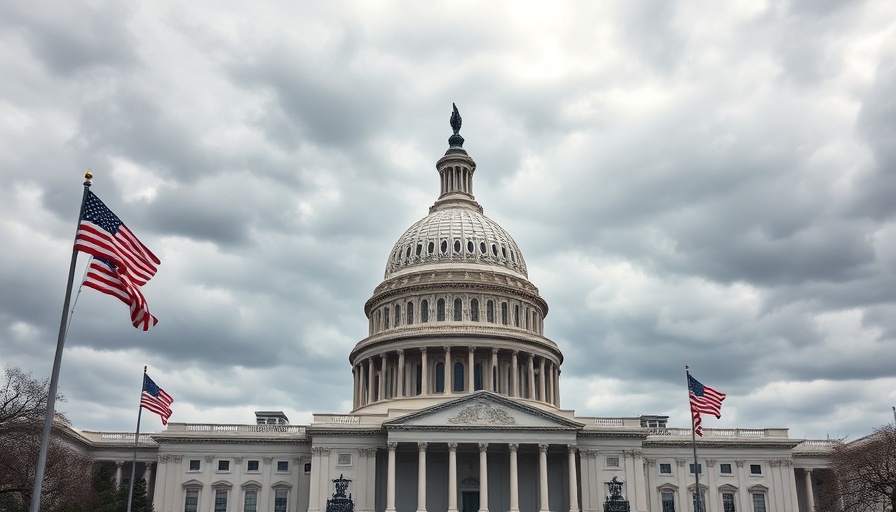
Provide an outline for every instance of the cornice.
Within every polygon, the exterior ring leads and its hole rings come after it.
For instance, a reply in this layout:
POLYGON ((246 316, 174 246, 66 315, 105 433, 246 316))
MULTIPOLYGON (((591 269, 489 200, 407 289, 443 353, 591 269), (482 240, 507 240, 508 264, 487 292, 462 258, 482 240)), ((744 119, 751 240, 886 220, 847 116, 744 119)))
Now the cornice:
POLYGON ((306 438, 294 438, 290 439, 284 438, 241 437, 217 437, 203 436, 199 437, 187 436, 167 436, 163 434, 150 436, 159 444, 176 444, 178 443, 201 444, 279 444, 306 445, 310 443, 310 439, 306 438))
POLYGON ((345 429, 341 428, 337 429, 333 429, 326 427, 306 427, 306 434, 310 436, 316 435, 337 436, 345 436, 349 435, 354 436, 381 436, 385 435, 385 431, 382 427, 362 429, 345 429))
MULTIPOLYGON (((776 440, 772 439, 760 439, 750 440, 742 439, 744 440, 714 441, 702 440, 697 443, 698 447, 703 448, 729 448, 752 449, 791 449, 800 444, 801 440, 785 439, 776 440)), ((644 442, 644 447, 684 447, 688 448, 692 446, 692 441, 683 439, 679 440, 657 440, 651 439, 644 442)))
POLYGON ((578 438, 635 438, 645 440, 649 434, 639 430, 616 431, 598 430, 580 430, 578 434, 578 438))

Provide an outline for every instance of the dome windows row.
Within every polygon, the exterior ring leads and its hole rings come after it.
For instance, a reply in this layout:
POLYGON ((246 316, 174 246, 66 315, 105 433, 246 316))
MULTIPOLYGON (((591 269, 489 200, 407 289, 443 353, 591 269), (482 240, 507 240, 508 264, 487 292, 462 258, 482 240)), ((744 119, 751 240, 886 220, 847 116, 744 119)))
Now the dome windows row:
POLYGON ((449 238, 443 238, 437 245, 435 240, 431 240, 426 243, 424 249, 424 243, 412 244, 394 251, 392 257, 393 264, 397 265, 410 263, 417 259, 441 256, 462 255, 465 248, 467 256, 476 256, 478 247, 478 257, 487 257, 503 259, 515 264, 517 263, 517 256, 513 249, 509 249, 503 244, 492 242, 488 245, 486 241, 473 242, 475 240, 466 240, 466 244, 459 238, 454 238, 452 243, 449 238))
POLYGON ((541 316, 536 308, 524 303, 483 297, 474 297, 465 299, 458 297, 432 297, 426 298, 416 298, 411 300, 386 304, 373 311, 370 316, 370 335, 402 326, 435 322, 482 322, 519 328, 536 333, 541 334, 541 316))

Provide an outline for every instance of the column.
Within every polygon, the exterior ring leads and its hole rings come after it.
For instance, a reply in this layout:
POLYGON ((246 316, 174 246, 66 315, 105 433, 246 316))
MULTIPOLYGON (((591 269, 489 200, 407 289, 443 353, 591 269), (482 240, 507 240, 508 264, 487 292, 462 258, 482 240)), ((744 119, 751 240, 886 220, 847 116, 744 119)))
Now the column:
POLYGON ((807 504, 806 508, 807 512, 815 512, 815 504, 814 491, 812 483, 812 474, 813 470, 810 468, 806 468, 805 471, 806 498, 807 504))
POLYGON ((115 462, 116 466, 116 471, 115 476, 116 486, 120 486, 121 485, 122 477, 122 469, 124 462, 125 461, 117 461, 115 462))
POLYGON ((488 443, 479 443, 480 461, 479 465, 480 475, 480 505, 479 512, 488 512, 488 477, 487 454, 488 443))
POLYGON ((374 375, 375 373, 374 368, 374 364, 372 358, 368 358, 367 361, 368 392, 368 398, 367 403, 373 403, 374 401, 375 384, 374 375))
POLYGON ((512 350, 512 359, 511 364, 512 368, 511 377, 512 381, 509 396, 514 397, 520 396, 519 389, 519 385, 518 350, 512 350))
POLYGON ((445 394, 452 394, 454 385, 454 376, 453 365, 451 361, 451 355, 450 346, 444 346, 445 354, 445 364, 444 368, 445 376, 445 394))
POLYGON ((578 490, 576 464, 576 446, 572 445, 568 445, 569 486, 569 494, 570 512, 579 512, 578 501, 578 490))
POLYGON ((469 347, 468 362, 468 379, 467 391, 470 393, 474 392, 474 373, 475 365, 474 357, 475 347, 469 347))
POLYGON ((418 442, 418 501, 417 512, 426 512, 426 453, 427 443, 423 442, 418 442))
POLYGON ((146 488, 148 496, 152 493, 152 485, 153 463, 148 461, 145 465, 144 473, 143 477, 146 483, 146 488))
MULTIPOLYGON (((641 450, 634 450, 633 454, 634 458, 634 467, 635 485, 634 489, 638 493, 635 497, 635 505, 638 510, 648 510, 647 495, 647 489, 649 489, 646 482, 646 473, 641 450)), ((628 496, 631 501, 631 493, 628 496)), ((709 499, 709 493, 706 498, 709 499)), ((709 489, 714 489, 714 487, 709 489)))
POLYGON ((357 365, 353 365, 352 371, 353 375, 353 410, 358 408, 358 401, 359 397, 358 390, 358 381, 359 383, 358 369, 357 365))
POLYGON ((525 398, 534 399, 535 397, 535 388, 534 365, 534 354, 529 354, 528 367, 528 385, 529 383, 528 396, 525 398))
POLYGON ((396 456, 397 442, 387 442, 388 451, 387 474, 386 512, 395 512, 395 505, 396 465, 396 456))
POLYGON ((456 459, 457 443, 448 443, 449 454, 448 485, 448 512, 457 512, 457 463, 456 459))
POLYGON ((544 402, 547 402, 546 393, 545 363, 545 359, 542 357, 539 364, 539 399, 544 402))
POLYGON ((518 465, 518 444, 509 443, 510 457, 510 512, 519 512, 519 498, 518 465))
POLYGON ((540 512, 549 512, 548 487, 547 460, 547 454, 548 444, 539 444, 539 486, 540 512))
POLYGON ((429 388, 428 384, 429 380, 428 375, 428 364, 427 351, 426 347, 421 347, 421 386, 420 395, 429 395, 429 388))
POLYGON ((387 356, 385 353, 381 355, 381 369, 380 374, 378 395, 380 400, 384 400, 387 398, 386 389, 387 360, 387 356))
POLYGON ((498 349, 493 347, 492 351, 491 362, 489 371, 488 376, 488 381, 491 383, 490 390, 497 393, 498 387, 497 377, 496 373, 495 368, 497 368, 498 362, 498 349))
POLYGON ((545 401, 548 403, 553 404, 553 388, 554 384, 553 379, 553 362, 549 361, 546 366, 546 377, 547 381, 546 384, 546 388, 545 401))
POLYGON ((560 386, 559 383, 560 369, 558 365, 555 369, 555 373, 554 377, 555 381, 555 389, 554 387, 555 399, 554 404, 559 407, 560 398, 560 394, 559 390, 560 386))
POLYGON ((320 481, 322 477, 326 477, 321 466, 321 448, 317 447, 312 447, 311 451, 312 455, 312 469, 310 477, 308 512, 320 512, 319 501, 319 491, 320 481))
POLYGON ((397 392, 397 396, 401 397, 406 396, 405 389, 404 373, 405 367, 404 349, 398 349, 398 362, 397 375, 396 380, 398 388, 397 392))

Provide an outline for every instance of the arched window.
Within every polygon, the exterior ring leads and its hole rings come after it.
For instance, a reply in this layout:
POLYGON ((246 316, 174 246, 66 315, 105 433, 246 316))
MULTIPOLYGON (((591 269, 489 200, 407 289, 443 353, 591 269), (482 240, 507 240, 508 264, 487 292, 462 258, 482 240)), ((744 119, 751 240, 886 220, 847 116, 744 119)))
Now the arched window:
POLYGON ((407 303, 406 311, 406 315, 407 319, 406 324, 411 326, 414 322, 414 305, 411 301, 407 303))
POLYGON ((438 362, 435 367, 435 393, 444 393, 445 389, 445 366, 443 362, 438 362))
POLYGON ((515 327, 520 327, 520 314, 519 316, 520 310, 519 305, 514 305, 514 312, 513 316, 514 324, 515 327))
POLYGON ((453 321, 462 321, 462 300, 459 298, 455 298, 454 302, 453 321))
POLYGON ((502 301, 501 306, 501 320, 502 324, 507 325, 508 323, 508 310, 507 303, 502 301))
POLYGON ((527 306, 525 309, 525 329, 529 331, 530 325, 530 314, 529 309, 527 306))
POLYGON ((437 302, 437 321, 445 321, 445 303, 444 299, 440 298, 437 302))
POLYGON ((447 240, 442 240, 441 243, 440 247, 441 251, 441 254, 447 254, 448 250, 448 244, 447 240))
POLYGON ((487 322, 491 323, 495 323, 495 316, 494 303, 492 300, 488 300, 487 303, 487 322))
POLYGON ((394 323, 394 327, 398 327, 400 324, 401 315, 400 312, 400 306, 396 304, 395 308, 394 323))
POLYGON ((384 311, 384 327, 385 329, 389 329, 390 314, 390 308, 385 306, 384 311))
POLYGON ((477 298, 472 298, 470 304, 470 310, 471 320, 475 322, 479 322, 479 302, 477 298))
POLYGON ((481 363, 476 363, 474 366, 474 390, 479 390, 483 389, 483 369, 481 363))
POLYGON ((429 314, 428 301, 425 299, 421 301, 421 322, 425 323, 428 322, 428 316, 429 314))
POLYGON ((464 365, 460 362, 456 362, 454 365, 454 374, 453 391, 460 392, 464 390, 465 375, 464 374, 464 365))

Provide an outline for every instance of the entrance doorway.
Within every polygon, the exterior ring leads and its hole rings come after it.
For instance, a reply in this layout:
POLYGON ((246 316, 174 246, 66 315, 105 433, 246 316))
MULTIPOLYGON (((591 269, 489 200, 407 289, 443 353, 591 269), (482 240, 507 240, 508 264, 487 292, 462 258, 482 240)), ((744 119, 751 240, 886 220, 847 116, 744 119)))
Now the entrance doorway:
POLYGON ((480 505, 480 495, 478 491, 463 491, 462 494, 462 510, 459 512, 478 512, 480 505))

